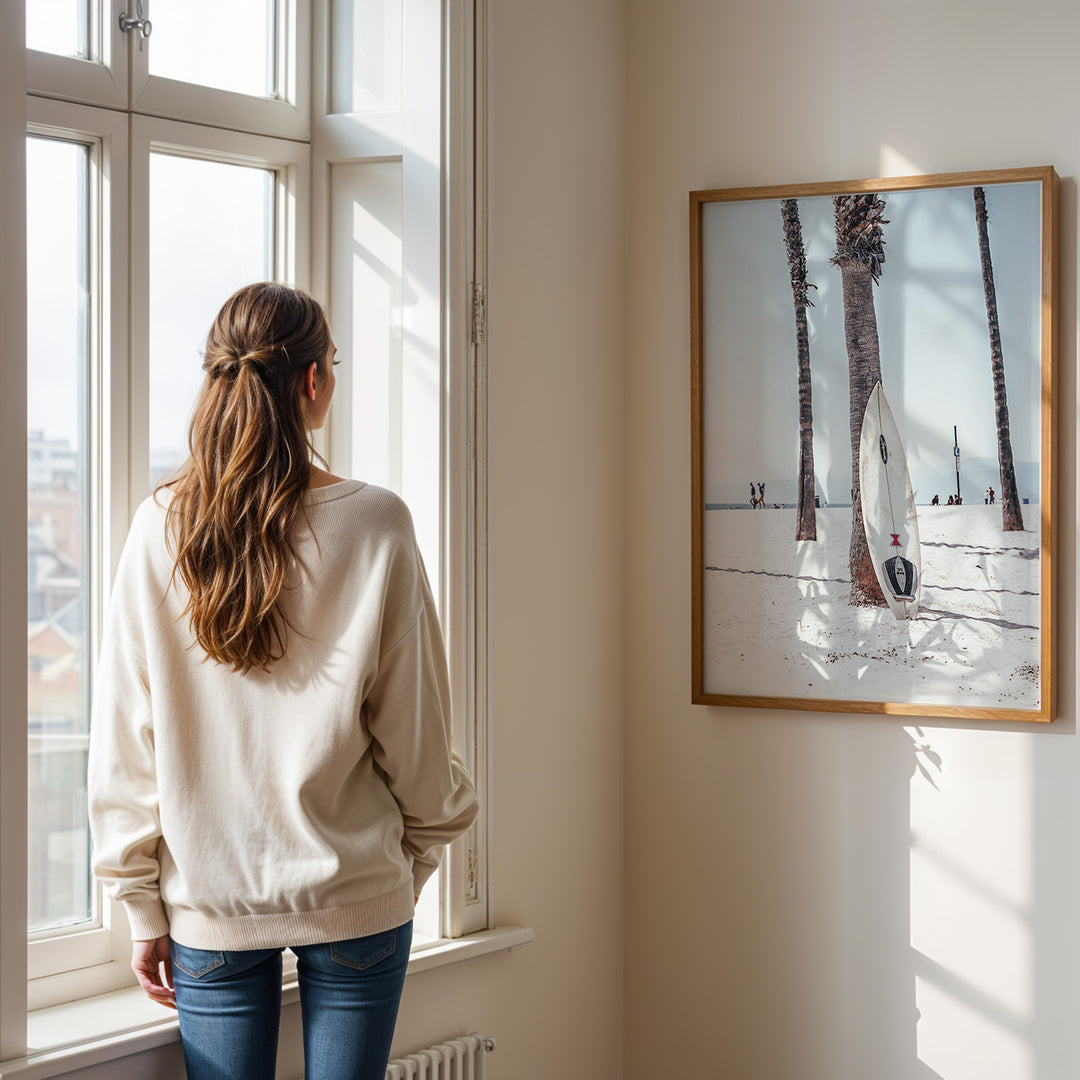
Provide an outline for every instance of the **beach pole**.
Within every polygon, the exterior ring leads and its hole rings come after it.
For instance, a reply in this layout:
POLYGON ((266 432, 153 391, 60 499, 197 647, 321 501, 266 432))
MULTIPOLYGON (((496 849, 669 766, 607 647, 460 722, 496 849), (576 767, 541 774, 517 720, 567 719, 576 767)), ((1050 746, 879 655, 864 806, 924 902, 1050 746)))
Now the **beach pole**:
POLYGON ((954 455, 956 471, 956 495, 958 502, 961 498, 960 477, 960 451, 957 438, 957 428, 954 424, 954 455))

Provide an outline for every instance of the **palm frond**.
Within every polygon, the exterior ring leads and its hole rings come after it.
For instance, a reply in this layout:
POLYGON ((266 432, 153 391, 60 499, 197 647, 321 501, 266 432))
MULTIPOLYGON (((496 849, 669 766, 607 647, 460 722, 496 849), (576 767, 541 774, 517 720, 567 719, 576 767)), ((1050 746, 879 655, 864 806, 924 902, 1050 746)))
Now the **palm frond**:
POLYGON ((868 266, 875 283, 880 279, 882 267, 885 261, 883 226, 889 222, 883 216, 886 204, 875 192, 858 195, 840 195, 833 198, 836 226, 837 248, 830 262, 840 267, 856 265, 868 266))

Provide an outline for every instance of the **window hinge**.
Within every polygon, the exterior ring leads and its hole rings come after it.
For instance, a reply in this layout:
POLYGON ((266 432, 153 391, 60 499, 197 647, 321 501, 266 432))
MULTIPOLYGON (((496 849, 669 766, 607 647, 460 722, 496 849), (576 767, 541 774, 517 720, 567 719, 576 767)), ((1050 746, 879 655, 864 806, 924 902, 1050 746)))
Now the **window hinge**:
POLYGON ((473 344, 483 344, 486 338, 486 290, 476 282, 471 282, 472 310, 472 324, 471 339, 473 344))
POLYGON ((477 893, 479 865, 478 853, 475 844, 475 837, 469 837, 472 841, 467 850, 467 894, 474 897, 477 893))

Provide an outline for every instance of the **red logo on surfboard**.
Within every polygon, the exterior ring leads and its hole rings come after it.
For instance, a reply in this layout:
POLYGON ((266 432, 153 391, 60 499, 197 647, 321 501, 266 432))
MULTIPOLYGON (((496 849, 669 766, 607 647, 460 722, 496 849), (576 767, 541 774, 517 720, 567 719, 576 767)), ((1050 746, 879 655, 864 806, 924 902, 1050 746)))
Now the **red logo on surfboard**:
POLYGON ((899 539, 899 534, 894 533, 890 533, 892 539, 891 546, 898 547, 902 546, 899 539))

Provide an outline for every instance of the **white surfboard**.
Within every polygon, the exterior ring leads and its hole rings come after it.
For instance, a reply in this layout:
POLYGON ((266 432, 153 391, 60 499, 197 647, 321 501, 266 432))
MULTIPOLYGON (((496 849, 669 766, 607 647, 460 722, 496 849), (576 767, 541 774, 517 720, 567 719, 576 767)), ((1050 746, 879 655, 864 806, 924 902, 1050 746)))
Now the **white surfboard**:
POLYGON ((879 584, 892 612, 898 620, 915 618, 919 608, 921 589, 921 559, 916 510, 903 444, 881 385, 877 383, 870 397, 864 414, 860 444, 860 486, 864 526, 869 550, 879 584))

